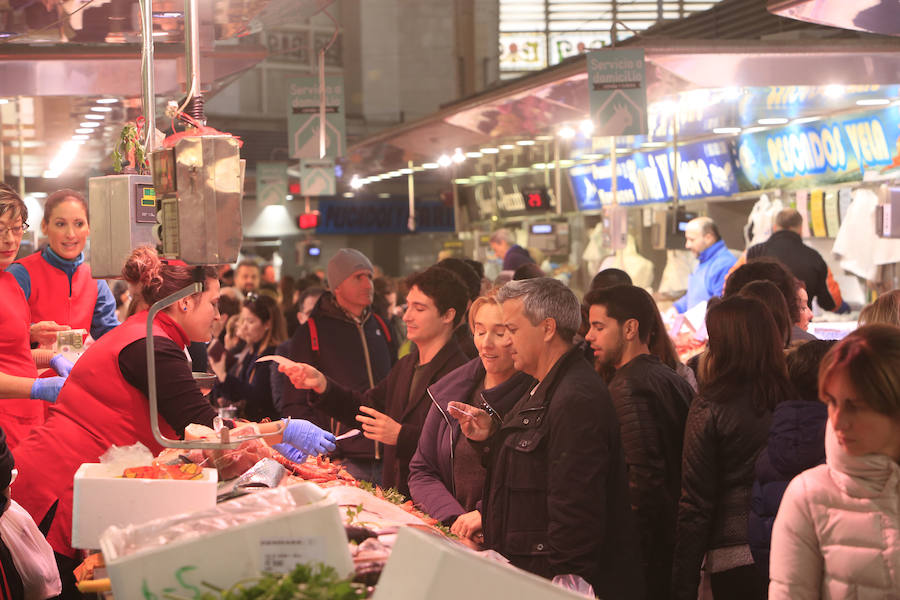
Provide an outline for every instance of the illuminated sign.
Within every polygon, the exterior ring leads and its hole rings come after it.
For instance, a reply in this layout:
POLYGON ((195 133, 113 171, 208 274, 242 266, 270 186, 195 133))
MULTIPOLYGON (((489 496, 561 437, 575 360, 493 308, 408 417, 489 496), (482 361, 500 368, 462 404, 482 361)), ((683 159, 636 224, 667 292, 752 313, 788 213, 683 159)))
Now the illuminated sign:
MULTIPOLYGON (((683 200, 698 199, 714 196, 728 196, 739 191, 733 158, 727 141, 691 143, 678 149, 678 174, 679 198, 683 200)), ((636 153, 620 158, 617 162, 617 199, 619 204, 634 205, 667 202, 674 197, 673 164, 677 157, 670 148, 653 152, 636 153)), ((612 167, 608 159, 588 165, 581 165, 568 169, 573 193, 580 210, 596 209, 613 202, 611 181, 612 167)))
POLYGON ((877 111, 853 114, 842 118, 830 119, 790 126, 779 129, 740 136, 738 155, 742 171, 750 183, 758 187, 765 187, 777 181, 796 180, 802 184, 815 183, 824 184, 860 179, 866 171, 872 170, 884 173, 895 170, 900 164, 900 150, 897 145, 900 140, 900 108, 891 107, 877 111))

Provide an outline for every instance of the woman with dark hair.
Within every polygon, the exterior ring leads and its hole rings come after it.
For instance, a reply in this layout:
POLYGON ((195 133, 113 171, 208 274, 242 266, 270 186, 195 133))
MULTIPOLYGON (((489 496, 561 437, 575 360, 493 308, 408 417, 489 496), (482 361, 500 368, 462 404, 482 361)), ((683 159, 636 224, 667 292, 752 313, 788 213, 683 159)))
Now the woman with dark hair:
POLYGON ((737 294, 742 297, 755 298, 761 301, 770 310, 786 347, 790 343, 792 325, 786 299, 777 286, 769 281, 761 280, 748 282, 737 294))
MULTIPOLYGON (((163 449, 152 433, 148 396, 147 341, 147 311, 141 311, 88 348, 78 361, 44 424, 38 427, 14 450, 20 476, 12 489, 12 496, 34 519, 48 528, 47 538, 56 553, 64 586, 74 587, 72 569, 77 563, 71 543, 73 478, 81 463, 94 462, 112 445, 127 446, 140 442, 156 455, 163 449)), ((190 341, 208 342, 213 321, 218 315, 219 284, 213 267, 201 267, 203 290, 186 297, 155 315, 153 333, 160 431, 168 438, 182 437, 188 424, 196 423, 210 427, 216 415, 193 378, 184 350, 190 341)), ((151 248, 143 247, 133 250, 123 269, 123 278, 133 285, 148 306, 195 282, 197 269, 186 265, 162 262, 151 248)), ((305 421, 287 421, 281 433, 277 424, 260 424, 260 432, 274 434, 265 439, 285 455, 300 451, 311 455, 335 449, 332 435, 305 421)))
POLYGON ((11 450, 25 437, 32 428, 43 422, 46 402, 54 402, 64 381, 64 377, 38 378, 38 368, 48 366, 50 360, 55 370, 65 377, 71 365, 52 357, 49 350, 31 351, 29 331, 30 320, 27 301, 13 276, 7 271, 18 253, 21 240, 27 228, 28 209, 17 193, 4 184, 0 183, 0 295, 3 299, 3 308, 0 312, 0 400, 0 425, 6 431, 8 445, 11 450))
POLYGON ((50 194, 45 203, 41 229, 43 235, 47 237, 48 243, 41 251, 18 261, 8 269, 15 277, 25 294, 31 309, 31 339, 46 347, 54 343, 56 331, 70 328, 87 330, 96 340, 120 323, 116 314, 116 301, 106 281, 92 278, 90 266, 84 261, 84 249, 90 232, 88 206, 84 197, 80 192, 70 189, 63 189, 50 194))
POLYGON ((818 374, 819 399, 826 405, 828 416, 824 435, 826 464, 804 471, 792 480, 784 494, 774 525, 771 551, 769 597, 773 600, 809 600, 822 598, 844 600, 897 598, 900 587, 900 419, 900 327, 878 324, 865 326, 851 333, 832 348, 822 361, 818 374))
POLYGON ((755 460, 767 439, 772 412, 776 404, 791 396, 783 352, 784 340, 769 309, 756 298, 730 297, 715 305, 707 314, 709 348, 700 363, 699 373, 700 391, 689 410, 682 459, 682 487, 678 510, 675 557, 672 572, 674 598, 696 600, 704 555, 705 569, 709 574, 714 597, 718 599, 764 599, 766 582, 755 569, 749 547, 747 527, 755 460))
POLYGON ((246 299, 240 311, 238 335, 248 345, 248 351, 229 373, 226 369, 226 358, 223 354, 210 363, 219 381, 218 389, 225 399, 242 407, 241 416, 252 421, 257 421, 267 417, 274 420, 281 417, 274 405, 271 386, 271 367, 278 364, 269 361, 260 363, 256 362, 259 357, 275 354, 276 347, 286 339, 284 318, 277 302, 268 296, 261 295, 246 299))

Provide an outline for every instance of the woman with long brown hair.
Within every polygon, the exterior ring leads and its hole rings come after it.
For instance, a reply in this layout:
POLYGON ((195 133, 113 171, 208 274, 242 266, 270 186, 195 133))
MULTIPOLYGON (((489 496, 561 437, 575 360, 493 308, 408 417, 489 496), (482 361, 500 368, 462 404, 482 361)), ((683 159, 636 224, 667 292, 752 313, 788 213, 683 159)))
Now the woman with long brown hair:
POLYGON ((271 368, 278 363, 269 362, 257 363, 258 357, 275 354, 278 345, 286 339, 285 319, 277 302, 270 297, 262 295, 253 295, 244 302, 240 312, 237 334, 247 345, 248 350, 239 363, 235 364, 230 373, 225 368, 226 359, 224 352, 217 360, 211 361, 211 365, 218 378, 220 384, 219 389, 227 400, 237 403, 242 407, 242 416, 252 421, 257 421, 267 417, 274 420, 281 416, 274 405, 271 384, 271 368))
POLYGON ((673 567, 673 597, 693 600, 697 597, 701 565, 705 556, 705 569, 709 573, 714 597, 718 599, 765 599, 766 583, 755 569, 748 542, 747 526, 756 457, 766 443, 773 407, 791 393, 783 351, 784 339, 769 309, 756 298, 735 297, 725 299, 709 310, 706 323, 709 336, 709 349, 701 361, 699 371, 700 394, 689 409, 682 460, 682 488, 678 511, 675 556, 673 567))

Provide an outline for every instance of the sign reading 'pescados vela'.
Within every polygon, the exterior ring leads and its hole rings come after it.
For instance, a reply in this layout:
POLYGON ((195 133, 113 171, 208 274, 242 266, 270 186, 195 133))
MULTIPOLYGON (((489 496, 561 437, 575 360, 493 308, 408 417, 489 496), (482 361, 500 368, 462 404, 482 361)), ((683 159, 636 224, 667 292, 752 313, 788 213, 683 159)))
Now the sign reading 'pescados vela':
POLYGON ((879 111, 853 114, 843 118, 824 120, 741 136, 738 153, 742 172, 754 187, 764 188, 787 178, 802 184, 814 183, 823 184, 861 179, 867 170, 887 172, 900 167, 900 149, 898 145, 900 130, 900 109, 893 106, 879 111))

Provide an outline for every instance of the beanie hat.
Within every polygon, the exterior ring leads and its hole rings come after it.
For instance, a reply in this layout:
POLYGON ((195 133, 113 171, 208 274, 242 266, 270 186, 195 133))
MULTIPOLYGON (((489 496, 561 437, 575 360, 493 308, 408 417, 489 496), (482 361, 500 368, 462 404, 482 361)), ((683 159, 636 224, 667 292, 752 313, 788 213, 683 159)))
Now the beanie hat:
POLYGON ((332 291, 336 289, 340 284, 356 272, 363 270, 374 273, 373 266, 367 257, 359 251, 349 248, 341 248, 329 261, 327 267, 327 277, 329 286, 332 291))

